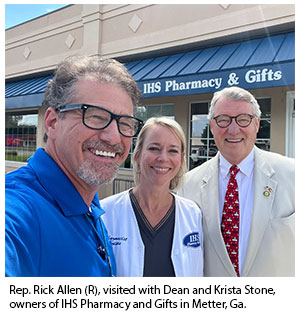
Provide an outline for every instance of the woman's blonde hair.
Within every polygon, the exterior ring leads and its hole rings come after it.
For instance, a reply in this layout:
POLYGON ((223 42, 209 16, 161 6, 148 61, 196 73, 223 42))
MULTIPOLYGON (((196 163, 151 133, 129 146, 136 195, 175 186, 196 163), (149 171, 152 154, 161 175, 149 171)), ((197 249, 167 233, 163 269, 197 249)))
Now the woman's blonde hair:
POLYGON ((136 160, 137 157, 140 153, 142 149, 147 132, 151 128, 156 125, 160 125, 168 128, 175 133, 180 140, 181 144, 181 154, 184 153, 182 160, 183 160, 180 168, 178 172, 171 181, 169 188, 170 190, 174 190, 179 187, 182 183, 184 175, 186 171, 186 155, 185 157, 186 149, 186 138, 181 126, 174 120, 164 116, 162 117, 153 117, 147 120, 140 132, 138 136, 132 158, 133 170, 134 180, 136 185, 138 185, 140 181, 140 167, 136 160))

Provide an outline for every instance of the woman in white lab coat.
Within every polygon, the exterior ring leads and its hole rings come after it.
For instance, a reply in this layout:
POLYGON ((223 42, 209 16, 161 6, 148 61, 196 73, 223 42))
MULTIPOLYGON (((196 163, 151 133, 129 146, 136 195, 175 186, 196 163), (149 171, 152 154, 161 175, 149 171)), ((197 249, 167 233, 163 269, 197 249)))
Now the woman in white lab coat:
POLYGON ((180 185, 186 169, 185 153, 186 149, 186 142, 183 130, 177 122, 167 117, 159 117, 147 120, 138 137, 133 155, 134 177, 136 186, 131 189, 104 199, 100 203, 106 214, 102 216, 112 243, 117 266, 117 276, 134 276, 138 277, 145 276, 203 276, 202 218, 200 209, 194 202, 178 196, 172 192, 180 185))

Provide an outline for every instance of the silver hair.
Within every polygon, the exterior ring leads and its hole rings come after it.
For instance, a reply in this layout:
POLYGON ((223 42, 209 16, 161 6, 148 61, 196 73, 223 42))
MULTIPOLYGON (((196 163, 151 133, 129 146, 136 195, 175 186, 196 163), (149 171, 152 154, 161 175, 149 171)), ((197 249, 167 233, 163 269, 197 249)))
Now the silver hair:
MULTIPOLYGON (((133 171, 134 180, 136 185, 138 185, 140 181, 140 168, 135 158, 139 155, 142 150, 147 131, 151 128, 156 125, 160 125, 166 127, 170 129, 177 135, 180 140, 181 144, 181 153, 184 153, 186 153, 186 138, 181 126, 174 120, 164 116, 162 117, 153 117, 148 119, 141 130, 138 136, 135 147, 132 157, 133 171)), ((186 171, 186 158, 185 154, 184 154, 183 158, 183 162, 178 172, 170 182, 169 189, 173 191, 180 187, 183 181, 183 177, 186 171)))
POLYGON ((222 91, 215 92, 211 102, 208 115, 208 119, 210 119, 211 120, 214 116, 214 108, 217 101, 222 97, 224 97, 230 99, 234 101, 245 101, 251 103, 253 108, 253 115, 254 113, 256 119, 260 118, 261 112, 260 107, 257 101, 253 95, 248 91, 242 88, 236 87, 229 87, 221 90, 222 91))
POLYGON ((45 110, 49 107, 56 109, 59 107, 70 103, 76 94, 76 84, 79 80, 84 79, 94 80, 97 82, 101 82, 115 85, 125 91, 131 98, 134 108, 137 107, 141 93, 135 81, 123 64, 113 59, 104 59, 97 56, 87 56, 75 55, 67 58, 60 63, 58 65, 53 78, 48 83, 45 92, 42 106, 45 110))

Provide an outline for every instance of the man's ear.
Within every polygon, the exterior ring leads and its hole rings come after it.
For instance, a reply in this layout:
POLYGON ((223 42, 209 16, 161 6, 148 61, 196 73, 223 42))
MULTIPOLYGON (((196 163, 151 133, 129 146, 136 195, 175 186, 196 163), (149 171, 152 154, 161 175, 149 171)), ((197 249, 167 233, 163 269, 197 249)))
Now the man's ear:
POLYGON ((260 116, 256 121, 254 117, 254 119, 256 124, 256 133, 260 132, 259 131, 260 123, 260 116))
POLYGON ((51 138, 53 137, 57 127, 58 118, 58 114, 55 110, 54 108, 50 107, 46 110, 44 120, 44 124, 47 136, 49 137, 47 138, 51 138))
POLYGON ((209 119, 209 124, 211 133, 214 135, 214 126, 211 119, 210 121, 209 119))

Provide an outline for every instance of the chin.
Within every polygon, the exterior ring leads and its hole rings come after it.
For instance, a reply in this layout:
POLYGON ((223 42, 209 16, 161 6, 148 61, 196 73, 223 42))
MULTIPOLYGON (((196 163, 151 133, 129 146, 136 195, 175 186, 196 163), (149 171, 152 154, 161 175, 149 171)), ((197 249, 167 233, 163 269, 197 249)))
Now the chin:
POLYGON ((86 161, 78 168, 77 172, 77 176, 81 179, 87 184, 91 186, 98 186, 111 183, 116 176, 117 176, 119 168, 119 165, 115 163, 116 164, 110 164, 112 163, 106 164, 99 164, 99 166, 94 166, 87 161, 86 161))

